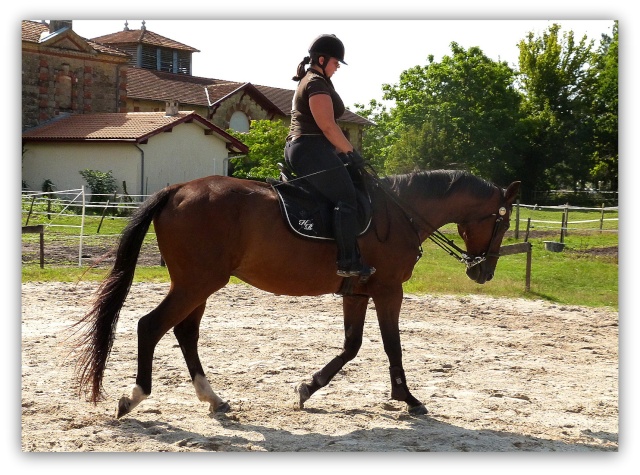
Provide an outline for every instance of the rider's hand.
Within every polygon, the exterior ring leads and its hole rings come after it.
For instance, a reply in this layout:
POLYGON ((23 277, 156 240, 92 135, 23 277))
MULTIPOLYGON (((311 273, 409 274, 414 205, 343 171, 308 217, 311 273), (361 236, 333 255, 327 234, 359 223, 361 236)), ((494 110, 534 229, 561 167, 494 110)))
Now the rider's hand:
POLYGON ((366 163, 362 156, 354 149, 354 150, 346 153, 347 160, 347 164, 352 167, 358 169, 364 167, 366 163))

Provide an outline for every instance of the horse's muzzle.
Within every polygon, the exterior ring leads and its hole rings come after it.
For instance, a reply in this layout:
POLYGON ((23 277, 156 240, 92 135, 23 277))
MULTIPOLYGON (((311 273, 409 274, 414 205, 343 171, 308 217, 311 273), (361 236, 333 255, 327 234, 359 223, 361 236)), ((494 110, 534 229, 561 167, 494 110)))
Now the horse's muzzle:
POLYGON ((483 284, 493 279, 494 274, 493 267, 487 269, 486 261, 471 267, 467 268, 466 273, 469 278, 475 282, 479 284, 483 284))

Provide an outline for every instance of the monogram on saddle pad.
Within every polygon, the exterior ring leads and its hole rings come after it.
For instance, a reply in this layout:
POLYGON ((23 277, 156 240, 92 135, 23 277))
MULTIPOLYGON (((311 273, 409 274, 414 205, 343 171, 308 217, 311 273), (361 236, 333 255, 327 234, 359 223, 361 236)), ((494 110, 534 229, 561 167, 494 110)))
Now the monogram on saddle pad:
MULTIPOLYGON (((285 221, 296 234, 309 238, 327 240, 335 239, 333 228, 334 216, 332 203, 302 178, 295 177, 285 166, 279 164, 281 172, 280 180, 271 179, 269 182, 278 195, 280 205, 285 221)), ((357 217, 359 225, 359 235, 363 234, 368 230, 371 223, 372 211, 370 196, 364 182, 360 176, 352 174, 358 202, 357 217)))

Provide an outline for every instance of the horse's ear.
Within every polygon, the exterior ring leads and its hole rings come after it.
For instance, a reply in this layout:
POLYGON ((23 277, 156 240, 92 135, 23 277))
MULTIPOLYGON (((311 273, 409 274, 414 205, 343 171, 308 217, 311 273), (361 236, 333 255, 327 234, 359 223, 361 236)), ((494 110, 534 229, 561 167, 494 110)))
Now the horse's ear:
POLYGON ((505 199, 508 203, 512 203, 514 202, 519 190, 521 182, 520 181, 516 181, 511 184, 508 187, 505 191, 505 199))

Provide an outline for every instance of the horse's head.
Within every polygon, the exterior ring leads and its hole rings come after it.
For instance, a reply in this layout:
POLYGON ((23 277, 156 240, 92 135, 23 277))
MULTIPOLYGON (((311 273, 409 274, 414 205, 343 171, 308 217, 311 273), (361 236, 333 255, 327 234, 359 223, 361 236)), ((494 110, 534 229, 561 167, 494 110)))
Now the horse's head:
POLYGON ((504 190, 500 190, 498 199, 492 199, 477 217, 472 217, 458 224, 458 231, 465 243, 469 260, 466 272, 469 278, 480 284, 490 281, 493 277, 499 256, 500 247, 505 233, 509 227, 513 203, 519 190, 520 182, 514 182, 504 190))

